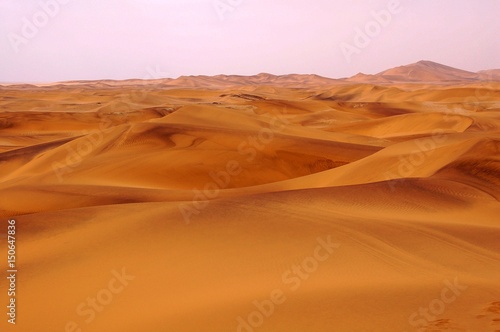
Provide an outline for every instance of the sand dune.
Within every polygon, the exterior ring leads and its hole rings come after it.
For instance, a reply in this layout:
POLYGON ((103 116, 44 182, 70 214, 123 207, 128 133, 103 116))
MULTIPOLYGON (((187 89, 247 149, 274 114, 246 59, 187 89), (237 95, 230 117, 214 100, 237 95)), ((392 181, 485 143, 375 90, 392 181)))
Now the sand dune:
POLYGON ((394 81, 394 80, 421 81, 454 81, 473 80, 478 78, 478 74, 458 69, 440 64, 430 61, 420 61, 417 63, 391 69, 381 72, 379 75, 387 79, 394 81))
POLYGON ((489 70, 484 70, 479 72, 483 80, 492 81, 496 81, 500 80, 500 69, 493 69, 489 70))
POLYGON ((477 73, 471 72, 430 61, 425 60, 415 63, 389 69, 373 75, 369 75, 360 73, 345 80, 352 82, 371 83, 412 82, 424 82, 451 83, 482 81, 498 81, 498 69, 488 70, 481 71, 477 73))
MULTIPOLYGON (((499 83, 417 84, 327 82, 323 77, 311 76, 302 89, 292 88, 302 78, 297 76, 278 77, 262 74, 252 78, 235 76, 187 77, 144 85, 141 80, 119 82, 76 82, 47 86, 3 86, 0 91, 0 212, 4 221, 13 217, 17 223, 18 258, 17 331, 203 331, 443 331, 500 331, 500 226, 500 94, 499 83)), ((424 62, 438 79, 453 80, 434 65, 424 62)), ((400 68, 381 75, 386 78, 407 74, 400 68)), ((419 79, 435 79, 424 73, 419 79)), ((0 325, 4 331, 8 324, 3 320, 0 325)))

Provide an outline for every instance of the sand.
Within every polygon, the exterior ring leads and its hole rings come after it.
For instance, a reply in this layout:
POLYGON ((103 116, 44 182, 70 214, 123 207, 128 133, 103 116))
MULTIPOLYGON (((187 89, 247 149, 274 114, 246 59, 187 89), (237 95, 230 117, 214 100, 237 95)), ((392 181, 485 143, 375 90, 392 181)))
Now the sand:
MULTIPOLYGON (((463 331, 500 331, 500 83, 483 82, 433 84, 330 82, 309 75, 307 87, 297 88, 284 84, 202 87, 206 82, 192 78, 186 86, 177 86, 170 81, 152 84, 132 80, 126 83, 80 82, 42 86, 0 86, 0 206, 2 234, 7 230, 7 219, 17 220, 17 318, 15 328, 2 319, 0 330, 31 331, 315 331, 463 331)), ((1 253, 8 251, 2 240, 1 253)))

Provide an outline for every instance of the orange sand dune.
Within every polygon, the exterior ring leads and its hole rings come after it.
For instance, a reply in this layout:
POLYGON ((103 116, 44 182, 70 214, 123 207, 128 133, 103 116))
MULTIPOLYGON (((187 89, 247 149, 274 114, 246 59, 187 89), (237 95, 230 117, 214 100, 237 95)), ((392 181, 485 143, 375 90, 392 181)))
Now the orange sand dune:
MULTIPOLYGON (((390 84, 334 82, 311 74, 303 88, 296 87, 302 77, 261 74, 250 78, 234 76, 184 77, 177 80, 72 82, 43 86, 5 86, 0 88, 0 211, 4 235, 10 218, 16 220, 17 255, 16 260, 16 326, 1 319, 0 331, 121 331, 228 331, 242 332, 265 331, 500 331, 500 112, 500 83, 486 82, 447 84, 390 84)), ((434 71, 453 81, 449 67, 434 71)), ((402 68, 380 76, 408 74, 402 68)), ((418 67, 430 68, 435 65, 423 62, 418 67)), ((0 249, 6 255, 7 247, 3 240, 0 249)))

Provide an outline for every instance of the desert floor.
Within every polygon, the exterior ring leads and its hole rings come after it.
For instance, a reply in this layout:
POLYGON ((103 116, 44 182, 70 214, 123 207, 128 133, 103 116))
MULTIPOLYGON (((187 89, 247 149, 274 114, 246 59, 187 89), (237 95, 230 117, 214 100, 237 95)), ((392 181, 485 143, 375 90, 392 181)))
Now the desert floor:
MULTIPOLYGON (((267 86, 244 86, 229 88, 186 88, 156 85, 108 85, 90 84, 39 86, 0 86, 0 230, 6 240, 7 220, 16 219, 17 307, 16 326, 9 325, 4 312, 0 329, 22 332, 161 331, 402 331, 500 331, 500 84, 436 85, 414 84, 387 85, 341 84, 328 87, 286 88, 267 86)), ((1 241, 2 269, 6 275, 7 241, 1 241)), ((0 290, 3 305, 8 305, 5 277, 0 290)))

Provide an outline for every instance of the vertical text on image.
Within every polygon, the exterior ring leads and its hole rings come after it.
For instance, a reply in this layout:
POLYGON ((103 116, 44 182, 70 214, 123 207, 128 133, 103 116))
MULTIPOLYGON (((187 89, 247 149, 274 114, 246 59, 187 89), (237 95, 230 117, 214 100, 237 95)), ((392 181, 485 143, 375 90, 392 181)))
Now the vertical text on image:
POLYGON ((7 248, 8 252, 7 259, 7 271, 8 289, 7 294, 9 298, 7 307, 7 311, 8 323, 12 324, 16 324, 16 310, 17 305, 16 298, 17 285, 16 282, 17 278, 16 255, 16 220, 10 219, 7 226, 7 248))

